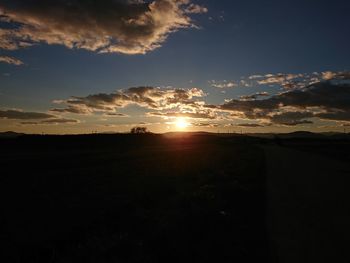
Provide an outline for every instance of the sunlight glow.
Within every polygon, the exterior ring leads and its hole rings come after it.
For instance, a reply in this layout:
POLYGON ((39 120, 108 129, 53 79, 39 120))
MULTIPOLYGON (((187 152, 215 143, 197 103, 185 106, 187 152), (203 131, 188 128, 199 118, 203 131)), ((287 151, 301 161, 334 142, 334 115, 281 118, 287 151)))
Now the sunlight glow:
POLYGON ((183 118, 177 118, 175 122, 176 127, 180 129, 184 129, 188 127, 189 125, 189 123, 183 118))

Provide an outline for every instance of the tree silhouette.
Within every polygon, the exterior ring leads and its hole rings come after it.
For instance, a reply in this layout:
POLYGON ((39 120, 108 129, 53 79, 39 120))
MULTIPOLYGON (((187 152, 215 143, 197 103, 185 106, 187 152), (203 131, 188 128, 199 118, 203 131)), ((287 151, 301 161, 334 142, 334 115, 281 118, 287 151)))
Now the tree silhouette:
POLYGON ((130 131, 131 134, 144 134, 149 133, 149 132, 146 127, 133 127, 130 131))

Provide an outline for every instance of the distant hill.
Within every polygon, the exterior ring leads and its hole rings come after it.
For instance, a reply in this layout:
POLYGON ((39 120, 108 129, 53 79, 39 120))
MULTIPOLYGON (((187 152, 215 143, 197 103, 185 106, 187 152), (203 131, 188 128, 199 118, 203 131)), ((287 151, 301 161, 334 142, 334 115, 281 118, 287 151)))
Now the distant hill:
POLYGON ((11 131, 7 131, 5 132, 0 132, 0 138, 13 138, 18 137, 26 134, 23 133, 19 133, 11 131))
POLYGON ((348 139, 350 138, 350 134, 349 133, 331 132, 315 133, 304 131, 297 131, 299 132, 295 132, 286 134, 278 134, 277 136, 281 138, 294 138, 313 139, 348 139))
MULTIPOLYGON (((315 133, 307 131, 299 131, 288 133, 243 133, 245 134, 237 133, 216 133, 201 131, 196 132, 169 132, 161 134, 148 133, 147 135, 162 135, 166 137, 172 138, 181 137, 181 138, 193 136, 204 136, 227 137, 253 137, 265 139, 273 139, 277 138, 284 139, 350 139, 350 133, 328 132, 319 133, 315 133)), ((0 138, 16 138, 25 135, 30 135, 23 133, 19 133, 11 131, 7 131, 5 132, 0 132, 0 138)), ((96 134, 91 134, 94 136, 104 136, 102 135, 119 136, 128 135, 128 133, 120 133, 110 131, 112 132, 104 132, 96 134)), ((89 134, 79 134, 82 136, 85 136, 89 134)), ((66 136, 70 136, 70 134, 66 134, 66 136)), ((80 136, 77 134, 73 136, 80 136)), ((36 134, 31 134, 34 136, 36 134)))
POLYGON ((325 138, 325 135, 324 135, 320 133, 314 133, 306 131, 298 131, 294 132, 285 134, 276 134, 277 137, 285 139, 294 138, 317 139, 321 138, 325 138))
POLYGON ((253 137, 269 139, 279 138, 282 139, 348 139, 350 138, 350 134, 349 133, 329 132, 320 133, 316 133, 305 131, 295 131, 297 132, 285 133, 254 133, 244 134, 253 137))

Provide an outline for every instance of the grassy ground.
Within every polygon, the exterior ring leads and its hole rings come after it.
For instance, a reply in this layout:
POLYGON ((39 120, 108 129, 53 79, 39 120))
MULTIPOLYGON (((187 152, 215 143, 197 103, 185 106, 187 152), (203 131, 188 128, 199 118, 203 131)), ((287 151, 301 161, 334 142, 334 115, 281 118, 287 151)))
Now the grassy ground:
POLYGON ((267 248, 265 224, 265 172, 263 151, 245 138, 220 137, 209 135, 178 135, 171 138, 158 135, 98 135, 94 136, 25 136, 0 141, 0 160, 1 170, 0 185, 2 205, 1 234, 4 262, 235 262, 267 262, 267 248))

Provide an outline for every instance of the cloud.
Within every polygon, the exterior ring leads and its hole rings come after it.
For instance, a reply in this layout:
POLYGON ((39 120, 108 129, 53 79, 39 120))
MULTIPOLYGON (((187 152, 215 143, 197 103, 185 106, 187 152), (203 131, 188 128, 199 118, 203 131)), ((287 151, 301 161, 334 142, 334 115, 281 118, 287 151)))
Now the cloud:
POLYGON ((198 5, 199 4, 190 4, 185 10, 186 13, 192 14, 196 14, 207 13, 208 11, 208 9, 206 7, 198 5))
POLYGON ((249 77, 249 79, 255 81, 257 85, 280 86, 284 89, 288 90, 304 88, 304 87, 313 83, 318 82, 321 80, 320 74, 314 76, 310 76, 306 74, 299 74, 283 73, 273 74, 269 73, 271 74, 261 75, 253 75, 249 77))
POLYGON ((348 110, 341 110, 331 109, 326 112, 319 113, 315 114, 315 116, 321 119, 327 120, 344 121, 350 121, 350 111, 348 110))
POLYGON ((220 127, 220 124, 216 123, 207 123, 199 122, 195 122, 190 124, 195 127, 209 128, 213 128, 220 127))
POLYGON ((269 95, 269 93, 267 92, 257 92, 257 93, 250 95, 244 95, 240 96, 240 99, 243 100, 255 100, 260 97, 270 96, 269 95))
POLYGON ((289 111, 291 112, 286 112, 274 114, 270 117, 270 119, 274 124, 278 124, 288 126, 295 126, 301 124, 312 124, 313 122, 307 119, 315 116, 313 112, 307 111, 289 111))
POLYGON ((304 76, 301 74, 280 74, 282 73, 274 75, 273 74, 269 74, 265 75, 262 79, 258 80, 258 84, 262 85, 263 84, 282 84, 286 83, 291 80, 298 78, 302 78, 304 76))
POLYGON ((0 62, 1 62, 14 65, 19 66, 25 64, 22 61, 13 57, 5 56, 0 56, 0 62))
POLYGON ((130 116, 122 113, 116 113, 108 112, 104 114, 106 115, 104 116, 113 117, 128 117, 130 116))
POLYGON ((68 119, 62 118, 58 118, 56 119, 52 119, 44 120, 39 123, 44 124, 69 124, 78 123, 79 121, 75 119, 68 119))
POLYGON ((341 79, 350 79, 350 72, 346 71, 336 72, 326 71, 321 73, 324 80, 341 79))
POLYGON ((257 75, 252 75, 247 78, 251 80, 256 79, 262 78, 265 76, 261 75, 259 75, 255 74, 257 75))
MULTIPOLYGON (((54 108, 50 110, 52 112, 61 113, 65 113, 82 114, 89 114, 92 112, 89 108, 85 107, 77 106, 73 105, 69 105, 65 108, 54 108)), ((64 101, 54 101, 54 103, 59 104, 63 104, 66 102, 64 101)))
POLYGON ((213 80, 208 82, 210 83, 210 85, 215 88, 225 89, 226 88, 233 88, 238 87, 238 84, 234 83, 236 82, 229 81, 229 82, 225 80, 220 82, 221 81, 217 81, 213 80))
POLYGON ((56 118, 54 119, 49 119, 37 122, 29 121, 30 122, 24 121, 26 122, 20 122, 20 124, 25 125, 49 125, 66 124, 74 124, 79 123, 79 121, 74 119, 56 118))
POLYGON ((201 89, 194 88, 186 90, 184 89, 162 89, 154 87, 134 87, 124 90, 120 90, 110 94, 102 93, 89 95, 85 97, 73 97, 67 100, 54 101, 54 103, 65 104, 66 108, 56 108, 51 111, 63 113, 65 112, 70 113, 87 114, 95 112, 115 113, 117 109, 132 105, 137 105, 149 109, 160 110, 176 108, 189 109, 200 108, 203 103, 195 100, 196 97, 204 97, 205 93, 201 89))
POLYGON ((231 126, 243 127, 254 128, 261 127, 265 127, 265 126, 260 124, 254 123, 242 123, 238 124, 234 124, 231 126))
POLYGON ((329 81, 334 80, 332 81, 339 80, 350 80, 350 71, 341 71, 337 72, 327 71, 325 72, 315 72, 311 74, 307 74, 301 73, 297 74, 285 73, 272 74, 258 75, 252 75, 247 78, 253 82, 253 84, 259 85, 280 86, 284 89, 288 90, 297 89, 301 89, 312 84, 324 81, 324 80, 329 81))
POLYGON ((306 124, 312 122, 308 119, 315 117, 322 119, 337 121, 337 120, 350 121, 350 84, 343 83, 341 84, 333 84, 330 82, 320 82, 301 89, 293 90, 278 94, 266 99, 260 100, 230 100, 223 104, 218 106, 212 105, 206 105, 207 108, 230 112, 233 117, 261 120, 268 120, 275 124, 289 125, 306 124))
POLYGON ((238 80, 230 81, 222 80, 224 81, 219 81, 213 80, 209 81, 212 87, 221 88, 248 87, 258 87, 262 85, 273 86, 279 86, 286 90, 301 89, 309 85, 327 80, 339 80, 350 79, 350 72, 346 71, 334 72, 328 71, 326 72, 315 72, 311 74, 299 73, 300 74, 284 73, 280 73, 274 74, 270 73, 263 75, 259 74, 251 75, 247 77, 242 77, 238 80))
POLYGON ((197 5, 191 4, 189 0, 164 0, 142 1, 118 0, 93 1, 79 0, 62 0, 58 1, 36 0, 10 0, 0 2, 0 17, 3 23, 9 23, 17 25, 0 29, 0 49, 13 50, 34 45, 40 43, 64 45, 69 48, 84 49, 101 52, 113 52, 127 54, 144 54, 160 47, 170 34, 182 28, 196 27, 189 15, 195 13, 207 13, 207 8, 197 5))
POLYGON ((26 112, 19 110, 0 110, 0 118, 10 119, 17 120, 29 120, 46 119, 55 118, 56 116, 50 114, 38 112, 26 112))
POLYGON ((38 112, 27 112, 20 110, 14 110, 10 109, 12 110, 0 110, 0 119, 17 120, 21 120, 20 124, 25 125, 44 125, 65 124, 72 124, 79 123, 79 121, 74 119, 70 119, 62 118, 61 117, 46 113, 38 112))

